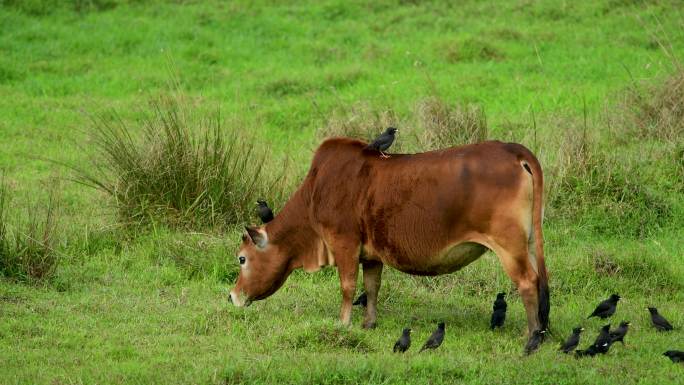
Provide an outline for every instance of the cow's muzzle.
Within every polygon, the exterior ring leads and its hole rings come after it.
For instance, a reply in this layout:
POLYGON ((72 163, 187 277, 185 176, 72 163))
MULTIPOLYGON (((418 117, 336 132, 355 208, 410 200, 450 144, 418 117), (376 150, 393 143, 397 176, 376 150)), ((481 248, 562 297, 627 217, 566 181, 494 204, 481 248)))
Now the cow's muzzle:
POLYGON ((247 298, 241 293, 239 294, 234 291, 231 291, 229 297, 230 302, 234 305, 238 307, 246 307, 250 305, 252 301, 248 298, 247 298))

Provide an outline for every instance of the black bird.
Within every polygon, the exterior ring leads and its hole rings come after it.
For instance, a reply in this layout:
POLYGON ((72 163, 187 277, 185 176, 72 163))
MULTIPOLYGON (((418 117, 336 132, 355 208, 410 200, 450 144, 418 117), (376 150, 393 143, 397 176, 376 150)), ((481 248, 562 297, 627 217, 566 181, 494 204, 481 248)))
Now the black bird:
POLYGON ((435 349, 441 345, 443 341, 445 334, 445 322, 440 322, 437 329, 436 329, 425 343, 421 349, 420 352, 427 349, 435 349))
POLYGON ((651 307, 647 307, 651 315, 651 319, 654 327, 659 331, 669 331, 673 330, 673 326, 661 315, 658 312, 657 308, 651 307))
POLYGON ((400 352, 402 353, 409 349, 409 348, 411 344, 411 340, 410 333, 411 335, 411 330, 410 328, 407 328, 403 329, 402 335, 396 342, 393 348, 393 352, 400 352))
POLYGON ((615 313, 617 304, 621 297, 616 294, 612 294, 609 299, 602 302, 598 305, 594 311, 588 318, 594 317, 595 316, 603 319, 607 318, 611 316, 615 313))
POLYGON ((535 330, 527 343, 525 347, 525 354, 528 355, 532 353, 533 351, 537 350, 544 338, 545 330, 535 330))
POLYGON ((584 350, 578 350, 574 353, 576 357, 589 356, 593 356, 597 354, 603 354, 607 353, 609 348, 611 344, 610 330, 610 324, 603 326, 599 334, 594 343, 584 350))
POLYGON ((504 311, 507 307, 507 304, 505 300, 505 296, 506 294, 505 292, 501 292, 499 293, 498 293, 495 301, 493 305, 493 310, 504 309, 504 311))
POLYGON ((579 327, 574 328, 572 333, 565 342, 561 345, 560 350, 564 353, 569 353, 575 349, 578 345, 580 340, 580 334, 585 328, 579 327))
POLYGON ((594 345, 590 345, 587 349, 583 350, 579 350, 575 351, 575 357, 592 356, 592 357, 597 354, 599 353, 594 345))
POLYGON ((257 200, 257 210, 256 210, 259 217, 263 224, 265 224, 273 220, 274 216, 272 211, 268 206, 267 202, 263 200, 257 200))
POLYGON ((366 307, 367 305, 367 296, 366 292, 362 292, 361 294, 353 303, 354 306, 359 306, 366 307))
POLYGON ((495 309, 492 314, 490 322, 490 329, 493 330, 498 327, 502 328, 505 320, 506 312, 506 308, 502 308, 500 309, 495 309))
POLYGON ((596 349, 597 352, 603 354, 607 353, 612 343, 610 332, 610 323, 602 327, 600 332, 592 346, 596 349))
POLYGON ((371 143, 365 148, 378 151, 381 153, 381 157, 385 158, 389 157, 382 151, 386 151, 393 143, 395 138, 395 134, 398 130, 393 127, 388 127, 386 131, 379 136, 371 143))
POLYGON ((631 323, 627 321, 622 321, 619 326, 619 327, 611 331, 610 330, 611 344, 619 341, 620 342, 624 345, 624 340, 623 340, 627 333, 630 325, 631 325, 631 323))
POLYGON ((684 351, 669 350, 662 354, 668 357, 669 357, 672 362, 676 363, 680 362, 684 362, 684 351))
POLYGON ((493 305, 493 311, 490 322, 490 329, 493 330, 497 327, 502 327, 504 323, 507 308, 507 304, 505 300, 505 292, 497 293, 497 297, 493 305))

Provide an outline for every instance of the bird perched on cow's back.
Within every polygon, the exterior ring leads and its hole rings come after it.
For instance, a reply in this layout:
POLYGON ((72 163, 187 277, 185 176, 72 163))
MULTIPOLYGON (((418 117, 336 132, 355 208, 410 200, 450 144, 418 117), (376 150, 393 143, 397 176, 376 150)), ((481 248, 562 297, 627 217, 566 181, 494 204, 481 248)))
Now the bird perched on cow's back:
POLYGON ((427 349, 435 349, 441 345, 444 339, 445 333, 445 322, 440 322, 437 328, 428 339, 423 346, 420 351, 421 352, 427 349))
POLYGON ((561 345, 560 350, 564 353, 569 353, 575 349, 578 345, 580 341, 580 334, 585 328, 579 327, 574 328, 572 333, 565 342, 561 345))
POLYGON ((620 342, 624 345, 624 338, 626 335, 631 324, 630 322, 626 321, 622 321, 618 327, 610 332, 611 342, 611 344, 619 341, 620 342))
POLYGON ((398 352, 402 353, 409 349, 409 348, 411 344, 411 339, 410 335, 411 333, 411 329, 409 328, 404 328, 402 334, 402 335, 396 342, 393 348, 393 352, 398 352))
POLYGON ((598 317, 602 319, 607 318, 611 316, 615 313, 617 304, 621 297, 617 294, 613 294, 606 300, 605 300, 598 305, 594 311, 588 318, 594 317, 598 317))
POLYGON ((669 331, 673 330, 673 326, 658 312, 657 308, 653 307, 649 307, 648 309, 651 315, 651 320, 654 327, 659 331, 669 331))
POLYGON ((669 350, 662 354, 668 357, 672 362, 677 363, 684 363, 684 351, 670 350, 669 350))
POLYGON ((381 157, 385 158, 389 157, 384 152, 391 146, 395 139, 395 135, 398 130, 393 127, 388 127, 381 135, 377 137, 374 141, 367 145, 366 149, 375 150, 381 152, 381 157))
POLYGON ((257 208, 256 210, 259 217, 263 224, 265 224, 269 222, 274 219, 274 216, 272 211, 269 207, 266 201, 262 200, 257 200, 257 208))
POLYGON ((505 299, 505 293, 502 292, 497 294, 497 297, 494 303, 493 307, 493 311, 490 322, 490 329, 494 330, 497 327, 502 327, 504 323, 506 314, 507 306, 505 299))
POLYGON ((537 350, 544 339, 545 330, 541 330, 537 329, 539 330, 535 330, 529 339, 525 347, 525 354, 528 355, 537 350))
POLYGON ((354 306, 359 306, 366 307, 367 305, 367 294, 366 292, 362 292, 360 295, 353 303, 354 306))

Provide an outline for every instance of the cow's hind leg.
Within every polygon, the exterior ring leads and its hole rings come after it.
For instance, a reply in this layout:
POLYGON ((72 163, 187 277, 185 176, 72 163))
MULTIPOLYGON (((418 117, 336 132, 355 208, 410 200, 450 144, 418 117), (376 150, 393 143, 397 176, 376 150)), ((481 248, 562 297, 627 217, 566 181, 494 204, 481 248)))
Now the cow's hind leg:
POLYGON ((365 318, 363 324, 363 328, 373 328, 376 326, 377 312, 377 296, 381 282, 381 277, 383 266, 381 262, 369 261, 367 262, 363 262, 363 278, 365 291, 367 295, 367 304, 365 312, 365 318))
POLYGON ((541 327, 538 315, 538 276, 530 261, 527 244, 527 242, 497 242, 497 245, 493 248, 500 260, 507 274, 512 280, 517 287, 525 308, 528 324, 528 330, 530 335, 541 327))

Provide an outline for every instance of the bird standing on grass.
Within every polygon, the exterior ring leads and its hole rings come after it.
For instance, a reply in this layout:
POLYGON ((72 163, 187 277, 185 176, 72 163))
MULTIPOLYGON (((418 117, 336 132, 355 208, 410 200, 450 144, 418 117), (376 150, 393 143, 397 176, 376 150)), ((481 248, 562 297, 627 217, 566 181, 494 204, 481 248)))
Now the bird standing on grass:
POLYGON ((544 338, 545 330, 535 330, 527 343, 525 347, 525 354, 528 355, 538 349, 544 338))
POLYGON ((560 350, 564 353, 569 353, 575 349, 578 345, 580 341, 580 334, 585 328, 579 327, 574 328, 572 333, 565 342, 561 345, 560 350))
POLYGON ((388 158, 389 156, 384 153, 387 149, 391 146, 395 139, 395 134, 398 130, 393 127, 388 127, 386 131, 376 138, 372 143, 368 144, 367 149, 375 150, 380 152, 382 158, 388 158))
POLYGON ((613 294, 606 300, 605 300, 598 305, 594 311, 588 318, 594 317, 598 317, 602 319, 607 318, 611 316, 615 313, 617 304, 621 297, 617 294, 613 294))
POLYGON ((684 362, 684 351, 669 350, 662 354, 668 357, 672 362, 676 363, 680 363, 684 362))
POLYGON ((425 343, 421 349, 420 352, 427 349, 435 349, 441 345, 443 341, 445 334, 445 322, 440 322, 437 329, 436 329, 425 343))
POLYGON ((492 316, 490 322, 490 329, 493 330, 497 327, 502 327, 504 323, 506 314, 507 306, 505 299, 505 292, 497 293, 497 297, 494 303, 492 316))
POLYGON ((626 335, 631 324, 631 323, 627 321, 624 321, 620 323, 619 327, 611 331, 610 330, 611 344, 619 341, 620 342, 624 345, 624 338, 626 335))
POLYGON ((608 324, 603 326, 593 345, 596 349, 598 353, 604 354, 607 353, 612 343, 612 339, 610 333, 610 324, 608 324))
POLYGON ((403 330, 402 335, 396 342, 393 348, 393 352, 398 352, 402 353, 408 350, 411 344, 411 340, 410 333, 411 335, 411 330, 410 328, 406 328, 404 329, 403 330))
POLYGON ((654 327, 659 331, 669 331, 673 330, 673 326, 661 315, 658 312, 657 308, 653 307, 647 307, 651 315, 651 320, 654 327))
POLYGON ((263 200, 257 200, 257 213, 259 217, 263 224, 265 224, 269 222, 274 219, 274 216, 272 211, 268 206, 267 202, 263 200))
POLYGON ((366 292, 362 292, 361 294, 353 303, 354 306, 359 306, 366 307, 367 305, 367 296, 366 292))
POLYGON ((576 357, 589 356, 593 356, 597 354, 603 354, 607 353, 611 345, 610 324, 607 324, 601 328, 600 332, 593 344, 584 350, 579 350, 575 352, 576 357))

